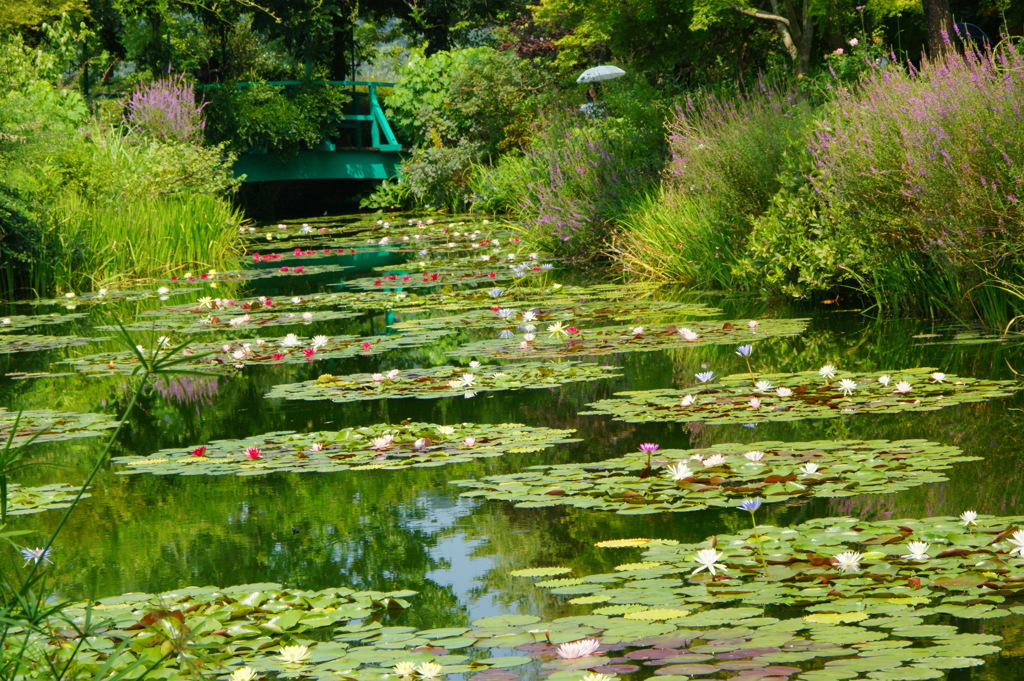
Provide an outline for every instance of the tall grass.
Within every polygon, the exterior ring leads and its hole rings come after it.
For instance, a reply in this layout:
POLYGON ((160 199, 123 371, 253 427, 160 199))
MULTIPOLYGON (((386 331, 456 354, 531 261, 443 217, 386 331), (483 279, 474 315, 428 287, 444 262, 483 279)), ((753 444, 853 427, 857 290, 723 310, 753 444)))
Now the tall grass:
POLYGON ((810 145, 818 172, 811 182, 824 205, 845 215, 843 230, 871 234, 876 244, 857 276, 869 283, 864 291, 880 305, 895 310, 925 312, 940 309, 965 316, 982 309, 1006 308, 991 297, 995 292, 986 289, 1021 272, 1020 259, 1024 246, 1024 57, 1010 49, 996 55, 979 51, 953 52, 919 67, 891 68, 874 72, 859 88, 841 93, 822 119, 810 145))
POLYGON ((237 228, 243 221, 242 215, 224 201, 209 195, 189 194, 178 197, 162 197, 146 202, 133 202, 118 206, 105 202, 88 201, 73 193, 67 193, 58 200, 52 212, 54 222, 53 233, 67 257, 55 259, 49 266, 49 277, 58 289, 74 290, 87 285, 164 278, 187 270, 226 269, 239 254, 237 228))
POLYGON ((780 187, 778 173, 784 157, 800 144, 813 114, 810 106, 799 100, 793 91, 759 82, 756 92, 730 99, 708 95, 688 98, 684 105, 678 105, 666 123, 670 156, 659 192, 638 211, 624 219, 625 230, 615 246, 626 270, 645 278, 677 281, 682 284, 721 287, 736 285, 735 266, 741 258, 753 219, 763 213, 780 187))

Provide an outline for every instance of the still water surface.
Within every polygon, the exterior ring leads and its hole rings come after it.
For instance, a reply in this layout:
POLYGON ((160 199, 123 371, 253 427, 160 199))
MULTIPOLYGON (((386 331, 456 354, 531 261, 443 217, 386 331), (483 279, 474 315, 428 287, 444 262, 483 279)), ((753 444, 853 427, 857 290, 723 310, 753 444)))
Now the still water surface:
MULTIPOLYGON (((502 422, 575 429, 582 442, 533 453, 432 468, 252 477, 117 476, 115 465, 101 474, 90 497, 77 509, 55 547, 54 585, 64 598, 96 598, 128 592, 156 592, 184 586, 272 582, 308 589, 345 585, 360 589, 413 589, 420 592, 398 623, 422 628, 464 625, 481 616, 518 611, 548 618, 581 611, 508 572, 525 566, 566 565, 579 575, 611 571, 624 555, 593 548, 598 540, 642 536, 694 541, 743 528, 750 519, 734 510, 634 516, 552 508, 517 509, 508 504, 464 499, 448 481, 514 472, 531 464, 593 461, 622 455, 646 441, 683 448, 730 442, 921 438, 955 446, 985 461, 958 464, 948 472, 949 481, 892 494, 776 505, 758 519, 763 523, 794 524, 809 518, 852 514, 866 519, 956 515, 967 509, 998 515, 1023 514, 1021 445, 1024 399, 1017 397, 929 412, 742 426, 688 427, 684 424, 626 424, 601 416, 578 416, 586 404, 622 390, 693 385, 693 373, 709 368, 723 374, 741 371, 731 345, 594 358, 623 368, 623 377, 550 389, 483 393, 473 398, 383 400, 346 403, 270 400, 263 396, 274 385, 333 375, 445 364, 444 352, 465 341, 494 336, 492 331, 462 331, 431 346, 362 358, 270 367, 250 367, 224 378, 182 378, 146 394, 117 443, 115 455, 148 455, 160 449, 281 430, 312 431, 409 420, 438 423, 502 422)), ((800 336, 761 341, 755 346, 761 371, 808 371, 829 363, 850 371, 894 370, 922 365, 977 378, 1011 378, 1024 367, 1021 345, 948 343, 956 329, 928 320, 877 320, 853 311, 794 310, 756 300, 709 295, 701 299, 735 319, 812 316, 808 330, 800 336)), ((124 379, 75 376, 21 380, 0 377, 0 405, 10 409, 55 408, 85 412, 120 413, 128 397, 124 379)), ((336 291, 341 281, 366 276, 368 266, 405 258, 378 247, 334 261, 354 268, 325 276, 277 278, 250 284, 239 295, 285 296, 319 290, 336 291)), ((99 439, 36 446, 41 463, 20 476, 21 483, 79 482, 102 447, 99 439)), ((1004 634, 1010 650, 979 668, 952 672, 951 679, 1016 679, 1022 631, 1014 617, 1000 620, 963 622, 967 629, 1004 634)), ((383 312, 296 329, 276 328, 272 333, 385 335, 388 323, 411 315, 383 312)), ((53 362, 85 351, 71 350, 0 355, 0 374, 54 370, 53 362)), ((86 320, 67 324, 59 333, 100 336, 91 327, 106 322, 105 313, 91 307, 86 320)), ((17 518, 16 528, 49 531, 59 511, 17 518)), ((24 305, 4 307, 0 314, 31 314, 60 309, 24 305)), ((145 308, 141 302, 107 309, 128 316, 145 308)), ((573 272, 555 271, 551 278, 573 278, 573 272)))

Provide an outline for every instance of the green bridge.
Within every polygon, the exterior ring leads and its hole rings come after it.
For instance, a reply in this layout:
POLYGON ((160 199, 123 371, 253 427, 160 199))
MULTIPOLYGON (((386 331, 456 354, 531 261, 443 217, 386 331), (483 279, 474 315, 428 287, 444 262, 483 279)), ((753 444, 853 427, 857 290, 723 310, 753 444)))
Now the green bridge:
MULTIPOLYGON (((377 88, 391 88, 391 83, 346 80, 342 81, 324 81, 328 85, 347 87, 352 98, 350 109, 342 119, 336 121, 336 133, 323 141, 314 149, 300 151, 296 154, 282 155, 264 151, 251 150, 241 155, 233 168, 236 176, 245 176, 244 182, 256 182, 286 180, 347 179, 389 179, 396 176, 402 147, 397 141, 377 96, 377 88)), ((302 81, 270 81, 268 85, 291 87, 303 85, 302 81)))

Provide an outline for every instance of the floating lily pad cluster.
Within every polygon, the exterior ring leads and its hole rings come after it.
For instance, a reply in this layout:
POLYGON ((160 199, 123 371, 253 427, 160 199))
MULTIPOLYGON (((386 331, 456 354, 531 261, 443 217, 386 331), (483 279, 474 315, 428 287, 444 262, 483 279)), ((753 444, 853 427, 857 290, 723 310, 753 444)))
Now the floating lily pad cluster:
POLYGON ((333 472, 345 470, 398 469, 413 467, 430 467, 467 462, 477 458, 501 456, 507 453, 535 452, 558 444, 577 441, 570 436, 575 431, 524 426, 520 424, 479 424, 465 423, 449 426, 421 423, 350 428, 340 431, 303 433, 285 432, 269 433, 239 440, 218 440, 194 448, 162 450, 148 457, 119 457, 113 462, 127 466, 119 473, 128 474, 140 473, 194 475, 257 475, 278 472, 333 472))
POLYGON ((523 363, 473 368, 446 366, 398 371, 394 370, 386 374, 356 374, 343 376, 323 375, 314 380, 275 386, 265 397, 299 400, 316 400, 327 399, 339 402, 393 398, 434 398, 460 396, 472 397, 481 392, 521 389, 536 389, 556 387, 566 383, 604 379, 619 375, 618 367, 570 362, 554 363, 523 363))
POLYGON ((1012 381, 984 380, 947 375, 928 368, 917 368, 888 373, 836 373, 832 379, 825 379, 817 372, 758 375, 755 379, 748 375, 735 375, 683 390, 665 389, 616 393, 621 396, 587 405, 593 409, 582 414, 611 414, 618 420, 633 422, 671 421, 722 424, 738 424, 838 417, 843 415, 869 413, 873 414, 936 410, 961 404, 980 402, 1013 394, 1018 388, 1012 381))
POLYGON ((69 293, 64 296, 55 298, 39 298, 26 301, 34 305, 52 305, 61 306, 71 310, 81 306, 105 305, 117 301, 136 301, 152 299, 161 300, 167 300, 171 297, 195 292, 201 290, 197 288, 178 287, 171 289, 163 286, 156 289, 132 290, 111 290, 101 289, 95 292, 78 293, 69 293))
POLYGON ((94 341, 107 340, 103 338, 92 338, 69 336, 53 336, 22 334, 13 334, 9 335, 0 335, 0 354, 12 354, 26 352, 49 350, 84 345, 94 341))
MULTIPOLYGON (((311 324, 355 317, 356 313, 350 311, 318 310, 301 313, 293 312, 263 312, 229 311, 225 313, 214 312, 202 317, 186 313, 164 315, 158 310, 152 314, 140 315, 137 320, 124 326, 127 330, 142 331, 172 332, 185 334, 203 332, 231 330, 236 331, 251 329, 311 324)), ((116 330, 115 326, 100 326, 100 330, 116 330)))
POLYGON ((489 357, 507 359, 550 357, 594 356, 628 352, 638 352, 710 345, 744 343, 771 337, 801 334, 806 327, 806 319, 767 320, 752 327, 746 322, 695 322, 686 324, 649 327, 639 326, 621 326, 586 329, 560 323, 509 338, 487 340, 466 344, 447 354, 458 357, 489 357))
MULTIPOLYGON (((883 627, 907 638, 929 637, 932 629, 925 618, 942 615, 973 619, 1024 613, 1018 597, 1024 593, 1020 573, 1024 565, 1023 518, 980 516, 971 513, 962 518, 945 517, 867 522, 852 518, 823 518, 784 528, 763 525, 734 535, 719 535, 714 543, 681 544, 668 540, 633 540, 602 542, 599 546, 647 546, 639 561, 619 565, 613 573, 542 581, 539 585, 572 598, 571 602, 599 606, 594 613, 633 616, 649 608, 693 610, 717 605, 792 605, 813 613, 803 619, 816 623, 883 627)), ((684 618, 678 625, 690 626, 684 618)))
POLYGON ((663 317, 704 317, 716 315, 720 310, 696 304, 641 299, 632 301, 617 301, 597 300, 554 304, 536 303, 516 304, 512 307, 496 306, 455 315, 439 317, 428 317, 406 320, 390 324, 395 329, 457 328, 473 328, 518 329, 521 333, 525 325, 532 324, 543 330, 544 326, 560 321, 565 326, 601 320, 636 319, 663 317))
MULTIPOLYGON (((7 511, 8 515, 21 515, 37 513, 48 510, 64 508, 68 507, 79 492, 79 486, 64 484, 55 484, 33 487, 26 487, 12 483, 8 485, 8 504, 7 511)), ((89 493, 82 496, 89 497, 89 493)))
POLYGON ((0 444, 8 441, 12 428, 17 424, 14 440, 14 444, 21 444, 35 436, 35 442, 46 442, 59 441, 103 435, 105 430, 115 427, 117 422, 112 417, 101 414, 68 412, 45 410, 27 410, 20 413, 13 412, 0 408, 0 444))
POLYGON ((520 507, 570 506, 629 514, 645 514, 735 506, 741 498, 762 497, 770 503, 810 497, 840 497, 858 494, 894 492, 914 486, 946 480, 939 471, 957 462, 979 460, 962 454, 957 448, 920 440, 880 441, 829 441, 796 443, 762 442, 749 445, 721 444, 698 450, 657 450, 650 457, 642 452, 594 463, 532 466, 523 472, 453 483, 472 490, 462 495, 514 502, 520 507))
POLYGON ((477 267, 467 268, 447 268, 435 271, 417 270, 413 269, 407 273, 391 273, 373 277, 353 279, 345 282, 346 287, 368 291, 377 290, 418 288, 455 285, 475 285, 506 281, 514 278, 519 279, 532 275, 544 274, 546 270, 542 268, 521 270, 516 270, 503 266, 490 269, 477 267))
MULTIPOLYGON (((207 371, 228 370, 258 364, 290 364, 359 356, 369 356, 396 349, 418 347, 431 343, 447 335, 451 331, 431 330, 382 336, 328 336, 300 337, 294 334, 279 338, 197 342, 189 343, 177 358, 185 360, 178 367, 207 371)), ((92 375, 131 374, 140 366, 136 354, 125 351, 98 354, 66 360, 61 363, 73 365, 78 371, 92 375)))
POLYGON ((77 319, 82 319, 85 315, 81 313, 73 314, 62 314, 50 313, 52 314, 34 315, 15 315, 7 317, 0 317, 0 333, 6 333, 13 332, 44 325, 53 325, 60 324, 77 319))
POLYGON ((311 276, 339 272, 351 267, 335 264, 328 265, 288 266, 242 269, 206 274, 172 278, 172 281, 180 283, 206 283, 222 281, 234 282, 251 281, 286 276, 311 276))

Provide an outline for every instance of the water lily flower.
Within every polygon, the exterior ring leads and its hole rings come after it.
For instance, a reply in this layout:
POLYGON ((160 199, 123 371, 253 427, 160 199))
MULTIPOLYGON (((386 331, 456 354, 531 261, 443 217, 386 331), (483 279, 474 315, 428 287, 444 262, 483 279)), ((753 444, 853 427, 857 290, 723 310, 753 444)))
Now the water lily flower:
POLYGON ((393 435, 384 435, 379 437, 373 438, 371 440, 372 447, 378 451, 382 451, 390 447, 393 441, 393 435))
POLYGON ((856 380, 848 379, 841 379, 839 383, 839 388, 843 395, 848 396, 852 395, 857 386, 856 380))
POLYGON ((972 510, 967 510, 960 514, 959 518, 960 517, 962 524, 969 528, 975 526, 978 515, 976 511, 972 510))
POLYGON ((499 308, 496 313, 498 317, 503 319, 507 319, 515 313, 514 309, 508 308, 499 308))
POLYGON ((738 346, 736 353, 738 356, 746 358, 750 356, 752 352, 752 345, 748 344, 738 346))
MULTIPOLYGON (((164 295, 168 293, 169 293, 170 289, 166 287, 159 287, 156 292, 160 295, 164 295)), ((75 294, 71 294, 70 298, 72 296, 75 294)))
POLYGON ((300 339, 293 333, 289 333, 284 337, 280 343, 282 346, 291 347, 297 346, 301 344, 300 339))
POLYGON ((53 564, 52 560, 50 560, 50 555, 53 548, 47 548, 39 547, 37 548, 24 548, 20 549, 20 552, 25 561, 24 565, 28 565, 31 561, 37 564, 41 561, 44 563, 53 564))
POLYGON ((455 428, 450 426, 438 426, 436 429, 439 434, 446 436, 452 436, 455 432, 455 428))
POLYGON ((806 463, 801 467, 801 471, 806 475, 812 475, 816 473, 819 469, 818 465, 814 463, 806 463))
POLYGON ((361 347, 363 350, 367 350, 371 349, 372 345, 370 342, 363 342, 362 344, 361 342, 361 347))
POLYGON ((464 387, 460 379, 448 379, 448 385, 454 390, 460 390, 464 387))
POLYGON ((693 558, 699 565, 691 574, 696 574, 706 569, 710 572, 712 576, 716 575, 716 568, 725 573, 726 566, 717 562, 724 555, 713 548, 700 549, 693 558))
POLYGON ((532 324, 525 324, 519 328, 526 333, 532 333, 536 331, 536 326, 532 324))
POLYGON ((666 466, 666 472, 673 481, 679 481, 686 480, 693 477, 694 475, 693 471, 689 468, 687 464, 680 462, 679 462, 666 466))
POLYGON ((904 394, 909 393, 912 389, 911 384, 907 381, 898 381, 895 387, 895 392, 900 394, 904 394))
POLYGON ((579 640, 560 644, 556 649, 556 653, 559 658, 566 659, 577 659, 587 657, 592 655, 598 650, 600 643, 598 639, 594 638, 586 638, 579 640))
POLYGON ((762 406, 762 402, 760 398, 754 397, 748 401, 748 406, 752 409, 758 409, 762 406))
POLYGON ((696 402, 696 398, 691 394, 687 394, 682 397, 681 406, 686 407, 692 406, 696 402))
POLYGON ((405 677, 413 675, 416 671, 416 663, 409 661, 403 661, 394 665, 393 669, 397 675, 405 677))
POLYGON ((295 296, 291 298, 291 302, 295 304, 298 304, 302 302, 300 297, 295 296))
POLYGON ((583 677, 582 681, 615 681, 616 677, 612 675, 605 674, 594 672, 590 672, 583 677))
POLYGON ((684 327, 678 330, 678 333, 682 336, 684 340, 689 341, 694 341, 698 339, 698 334, 689 329, 684 327))
POLYGON ((400 370, 396 369, 392 369, 387 372, 385 376, 388 380, 393 381, 400 375, 400 370))
POLYGON ((761 393, 765 392, 772 389, 772 384, 767 380, 760 380, 755 383, 755 391, 761 393))
POLYGON ((777 396, 783 398, 792 396, 793 392, 790 388, 783 387, 779 387, 776 391, 777 396))
POLYGON ((250 459, 261 459, 261 450, 255 446, 251 446, 245 449, 245 453, 246 457, 250 459))
POLYGON ((930 376, 935 383, 942 383, 945 381, 946 375, 942 372, 933 372, 930 376))
POLYGON ((524 335, 524 342, 529 343, 535 340, 536 336, 532 333, 527 333, 525 334, 524 335))
POLYGON ((650 454, 658 451, 660 445, 653 443, 642 443, 639 447, 639 451, 650 454))
POLYGON ((461 385, 464 387, 470 387, 474 385, 475 381, 475 375, 470 373, 463 373, 461 377, 461 385))
POLYGON ((311 343, 314 348, 319 348, 324 346, 328 344, 329 340, 326 336, 322 335, 317 335, 312 338, 311 343))
POLYGON ((258 674, 252 667, 245 666, 235 670, 229 678, 229 681, 256 681, 258 674))
POLYGON ((836 367, 830 364, 827 364, 820 368, 818 372, 824 379, 830 380, 835 377, 836 367))
POLYGON ((496 372, 492 374, 492 378, 499 379, 508 375, 507 374, 503 372, 496 372))
POLYGON ((310 655, 308 647, 303 645, 294 645, 292 646, 286 646, 281 649, 280 657, 286 664, 302 664, 310 655))
POLYGON ((852 572, 860 569, 860 562, 863 558, 863 554, 853 551, 849 551, 840 553, 833 557, 836 568, 843 572, 852 572))
POLYGON ((725 457, 720 454, 714 454, 707 457, 702 461, 704 467, 708 468, 717 466, 725 463, 725 457))
POLYGON ((927 549, 929 548, 929 544, 925 542, 913 541, 914 542, 909 542, 907 546, 910 553, 900 556, 905 559, 918 560, 926 560, 930 557, 927 554, 927 549))
POLYGON ((499 332, 498 337, 501 338, 509 338, 514 337, 515 334, 510 330, 504 329, 499 332))
POLYGON ((272 357, 275 361, 283 359, 286 355, 283 353, 274 353, 273 352, 272 357))
POLYGON ((535 312, 531 310, 528 310, 522 313, 522 320, 525 322, 531 322, 536 320, 537 316, 535 312))
POLYGON ((641 335, 645 331, 645 327, 643 326, 639 326, 638 327, 634 327, 631 331, 632 335, 637 336, 641 335))
POLYGON ((207 445, 202 445, 190 451, 191 456, 198 457, 205 457, 206 455, 207 445))
POLYGON ((1016 530, 1008 541, 1014 546, 1009 553, 1024 558, 1024 530, 1016 530))
POLYGON ((227 323, 231 326, 238 326, 247 322, 250 321, 250 317, 248 313, 247 313, 242 316, 230 319, 227 323))
POLYGON ((738 509, 754 513, 760 508, 763 500, 760 498, 749 498, 751 499, 746 499, 740 502, 738 509))
POLYGON ((414 448, 418 449, 423 450, 430 446, 432 443, 429 438, 418 438, 414 443, 414 448))
POLYGON ((749 320, 747 324, 749 329, 757 329, 759 326, 759 322, 755 320, 749 320))
POLYGON ((104 288, 100 288, 97 292, 98 297, 102 297, 104 296, 108 293, 108 289, 104 288))
POLYGON ((311 312, 306 312, 302 313, 301 317, 305 322, 309 322, 312 320, 313 316, 311 312))
POLYGON ((4 319, 0 319, 0 324, 8 325, 12 323, 12 320, 9 318, 2 318, 4 319))
POLYGON ((311 358, 315 355, 316 351, 316 347, 303 348, 303 355, 307 358, 311 358))
POLYGON ((321 452, 324 448, 323 443, 316 442, 311 445, 310 450, 312 453, 316 453, 321 452))
POLYGON ((564 335, 568 335, 565 329, 566 327, 559 321, 552 324, 547 327, 547 330, 550 334, 552 338, 558 338, 564 335))
POLYGON ((488 290, 488 294, 492 297, 498 297, 502 295, 504 290, 500 288, 493 288, 488 290))
POLYGON ((887 387, 891 381, 891 377, 888 375, 883 375, 877 378, 878 382, 884 387, 887 387))
POLYGON ((711 381, 716 377, 713 371, 707 371, 695 374, 695 378, 702 384, 707 383, 711 381))
POLYGON ((752 462, 756 463, 761 461, 765 455, 763 451, 751 451, 744 454, 743 456, 752 462))
POLYGON ((198 300, 198 304, 200 309, 213 309, 213 298, 206 296, 208 297, 202 297, 198 300))

